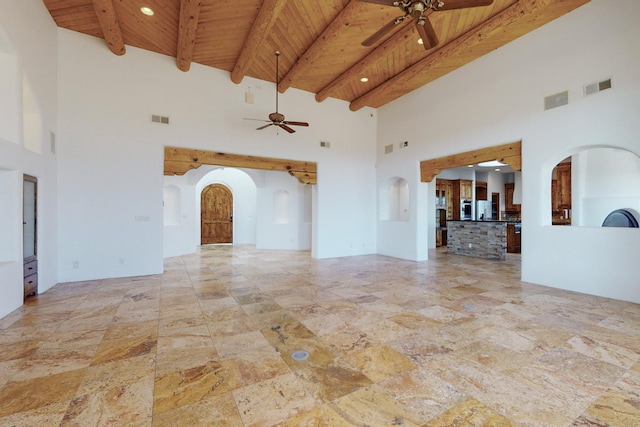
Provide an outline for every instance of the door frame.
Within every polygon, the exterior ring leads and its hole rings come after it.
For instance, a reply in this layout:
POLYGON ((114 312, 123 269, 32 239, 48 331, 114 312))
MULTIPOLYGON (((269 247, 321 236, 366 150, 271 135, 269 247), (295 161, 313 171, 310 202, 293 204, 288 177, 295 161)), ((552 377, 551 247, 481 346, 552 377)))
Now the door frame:
MULTIPOLYGON (((38 245, 38 223, 37 218, 38 196, 38 182, 37 177, 31 176, 32 175, 23 174, 23 187, 25 182, 32 182, 34 185, 34 235, 33 241, 34 247, 34 255, 30 256, 26 258, 23 257, 25 262, 30 261, 37 259, 38 245)), ((26 225, 24 218, 25 211, 24 210, 25 205, 24 196, 22 205, 23 211, 23 245, 25 236, 24 231, 24 225, 26 225)))
POLYGON ((225 188, 229 192, 231 199, 231 204, 229 209, 231 217, 231 242, 221 242, 217 244, 233 244, 234 236, 234 223, 233 219, 234 211, 234 195, 232 189, 228 185, 218 182, 213 182, 206 185, 201 189, 200 194, 200 208, 199 213, 200 221, 200 236, 199 243, 200 245, 211 244, 215 244, 217 243, 203 243, 203 228, 202 224, 203 212, 204 208, 202 204, 202 195, 206 189, 213 186, 217 186, 225 188))

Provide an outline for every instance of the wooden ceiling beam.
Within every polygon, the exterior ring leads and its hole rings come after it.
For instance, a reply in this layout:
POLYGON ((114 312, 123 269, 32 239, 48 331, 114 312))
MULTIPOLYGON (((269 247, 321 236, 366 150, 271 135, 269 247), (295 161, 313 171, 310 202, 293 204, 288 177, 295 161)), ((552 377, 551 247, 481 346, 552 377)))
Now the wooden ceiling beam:
POLYGON ((112 0, 92 0, 93 7, 95 12, 105 40, 109 49, 116 55, 123 55, 125 52, 125 46, 120 25, 118 20, 112 0))
POLYGON ((287 73, 281 80, 278 87, 279 93, 284 93, 287 89, 291 87, 296 78, 301 74, 309 67, 313 65, 315 60, 330 49, 330 43, 346 29, 349 27, 350 23, 356 15, 362 12, 364 7, 360 0, 351 0, 324 30, 320 36, 309 46, 305 52, 295 63, 287 73))
POLYGON ((180 70, 185 72, 189 70, 192 61, 195 45, 196 35, 201 7, 201 0, 181 0, 180 7, 180 13, 178 29, 178 37, 176 59, 177 66, 180 70))
MULTIPOLYGON (((397 32, 379 45, 363 58, 357 62, 335 79, 317 93, 315 97, 317 102, 321 102, 328 98, 332 92, 340 89, 351 82, 360 78, 366 70, 378 61, 385 57, 402 42, 409 34, 413 32, 414 25, 405 25, 406 22, 414 22, 410 20, 406 20, 403 24, 404 28, 397 32)), ((427 16, 432 13, 432 8, 423 14, 427 16)))
POLYGON ((304 184, 316 184, 317 164, 313 162, 300 161, 233 154, 175 147, 165 147, 164 168, 164 175, 182 175, 192 169, 196 169, 202 165, 211 165, 287 172, 292 176, 296 177, 298 181, 304 184))
POLYGON ((231 80, 237 84, 241 83, 257 54, 258 50, 262 43, 268 36, 279 17, 288 0, 264 0, 254 23, 249 33, 234 67, 231 73, 231 80))
POLYGON ((508 164, 513 170, 521 171, 521 141, 485 148, 447 156, 423 161, 420 162, 421 182, 431 182, 435 176, 439 174, 445 169, 461 167, 482 162, 496 160, 508 164))
MULTIPOLYGON (((503 35, 521 21, 525 22, 535 16, 542 10, 556 3, 570 3, 565 0, 520 0, 510 6, 436 51, 428 56, 389 79, 370 91, 364 94, 350 103, 350 111, 356 111, 368 105, 375 106, 377 100, 383 98, 392 92, 405 85, 413 78, 434 68, 442 62, 463 52, 469 52, 486 40, 494 36, 503 35)), ((577 0, 578 3, 585 3, 590 0, 577 0)), ((480 52, 479 56, 487 52, 480 52)))

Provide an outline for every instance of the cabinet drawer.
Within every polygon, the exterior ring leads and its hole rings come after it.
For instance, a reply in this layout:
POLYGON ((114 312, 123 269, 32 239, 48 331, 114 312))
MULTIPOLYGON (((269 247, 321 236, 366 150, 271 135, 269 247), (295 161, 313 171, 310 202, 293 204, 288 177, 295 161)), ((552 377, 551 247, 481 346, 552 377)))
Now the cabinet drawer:
POLYGON ((37 274, 34 274, 24 278, 24 295, 25 297, 32 294, 37 294, 38 278, 37 274))
POLYGON ((35 261, 31 261, 24 264, 24 272, 23 277, 26 277, 33 274, 37 273, 37 260, 33 260, 35 261))

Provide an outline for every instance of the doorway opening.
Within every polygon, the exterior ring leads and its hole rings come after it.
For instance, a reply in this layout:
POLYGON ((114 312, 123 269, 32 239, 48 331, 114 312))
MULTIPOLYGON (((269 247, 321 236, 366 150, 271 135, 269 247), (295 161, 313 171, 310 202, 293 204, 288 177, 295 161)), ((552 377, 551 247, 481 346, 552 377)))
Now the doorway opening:
POLYGON ((38 282, 37 269, 37 178, 29 175, 24 175, 23 182, 23 246, 24 278, 24 299, 37 293, 38 282))

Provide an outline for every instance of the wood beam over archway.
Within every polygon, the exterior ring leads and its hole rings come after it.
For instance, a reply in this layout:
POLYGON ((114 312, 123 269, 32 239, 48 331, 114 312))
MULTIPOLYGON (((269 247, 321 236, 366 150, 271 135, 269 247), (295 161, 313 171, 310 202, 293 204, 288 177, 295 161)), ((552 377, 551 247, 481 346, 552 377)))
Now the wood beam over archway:
POLYGON ((521 156, 521 141, 517 141, 512 143, 480 149, 429 160, 420 161, 421 182, 431 182, 436 175, 440 174, 443 170, 451 168, 462 167, 487 161, 497 160, 508 165, 516 171, 520 171, 522 167, 521 156))
POLYGON ((316 162, 311 162, 243 155, 174 147, 165 147, 164 170, 164 175, 183 175, 191 169, 195 169, 202 165, 211 165, 287 172, 301 183, 312 185, 316 184, 317 166, 316 162))

